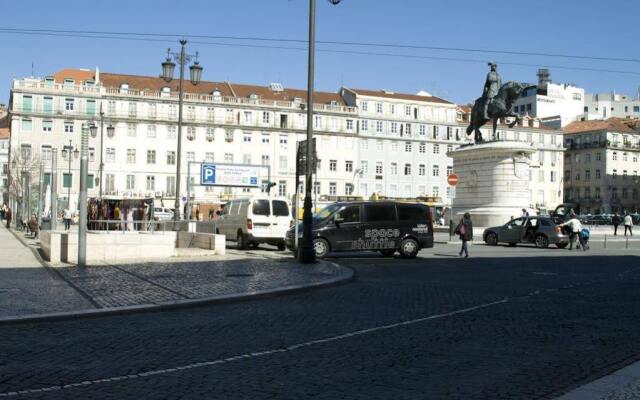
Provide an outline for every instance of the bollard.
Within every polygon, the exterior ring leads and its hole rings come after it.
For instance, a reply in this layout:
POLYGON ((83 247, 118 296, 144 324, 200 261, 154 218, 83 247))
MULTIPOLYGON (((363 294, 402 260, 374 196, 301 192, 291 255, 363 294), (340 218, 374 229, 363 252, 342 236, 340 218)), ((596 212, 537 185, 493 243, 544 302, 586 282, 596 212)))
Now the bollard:
POLYGON ((607 236, 605 233, 604 238, 604 247, 606 250, 607 244, 607 236))
POLYGON ((626 240, 626 244, 625 248, 629 249, 628 248, 628 245, 629 241, 628 237, 624 240, 626 240))

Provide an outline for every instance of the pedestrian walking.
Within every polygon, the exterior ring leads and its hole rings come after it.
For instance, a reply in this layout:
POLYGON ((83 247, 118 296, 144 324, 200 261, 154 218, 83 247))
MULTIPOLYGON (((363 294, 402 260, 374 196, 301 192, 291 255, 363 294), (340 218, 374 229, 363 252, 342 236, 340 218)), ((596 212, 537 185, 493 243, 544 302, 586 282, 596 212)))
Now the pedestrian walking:
POLYGON ((459 235, 462 245, 459 254, 461 257, 464 252, 465 254, 465 258, 469 258, 468 247, 468 241, 471 241, 473 238, 473 227, 470 215, 469 213, 465 213, 457 226, 454 231, 455 234, 459 235))
POLYGON ((627 229, 629 232, 631 237, 632 235, 633 237, 632 231, 633 221, 631 215, 627 212, 624 217, 623 222, 625 230, 624 231, 624 236, 627 236, 627 229))
POLYGON ((522 209, 522 213, 521 217, 528 217, 529 215, 529 214, 525 208, 522 209))
POLYGON ((573 250, 573 245, 577 238, 578 242, 576 245, 576 249, 582 248, 585 252, 588 248, 588 247, 584 241, 581 233, 582 229, 582 225, 577 218, 575 214, 571 214, 569 220, 558 226, 568 226, 570 230, 570 239, 569 250, 573 250))
POLYGON ((12 211, 10 207, 7 207, 5 214, 6 228, 9 229, 12 218, 12 211))
POLYGON ((64 222, 65 230, 69 230, 70 228, 72 218, 72 214, 70 209, 68 206, 64 211, 63 218, 64 222))
POLYGON ((616 213, 615 212, 612 218, 612 222, 614 229, 614 235, 617 235, 617 231, 618 227, 622 222, 622 220, 620 216, 616 213))

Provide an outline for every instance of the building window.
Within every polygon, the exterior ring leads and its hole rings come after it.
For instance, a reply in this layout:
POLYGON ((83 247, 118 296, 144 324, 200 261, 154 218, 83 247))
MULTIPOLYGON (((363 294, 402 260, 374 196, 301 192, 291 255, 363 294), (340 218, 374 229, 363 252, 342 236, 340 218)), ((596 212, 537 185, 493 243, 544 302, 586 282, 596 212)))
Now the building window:
POLYGON ((166 179, 166 195, 170 196, 174 196, 176 191, 176 181, 175 176, 167 176, 166 179))
POLYGON ((232 163, 234 162, 234 158, 233 153, 225 153, 224 158, 224 162, 227 163, 232 163))
POLYGON ((22 122, 21 127, 23 132, 31 132, 32 130, 32 120, 30 119, 22 119, 22 122))
POLYGON ((64 132, 67 133, 73 133, 74 131, 74 123, 70 121, 65 121, 64 124, 64 132))
POLYGON ((126 178, 126 189, 129 190, 135 190, 135 175, 127 175, 126 178))
POLYGON ((392 134, 396 134, 398 131, 398 124, 395 122, 391 122, 390 125, 390 131, 392 134))
POLYGON ((321 190, 321 186, 320 182, 314 182, 313 185, 313 193, 317 195, 319 195, 321 190))
POLYGON ((177 119, 177 106, 172 104, 173 105, 169 105, 168 109, 168 113, 169 119, 177 119))
POLYGON ((187 139, 191 141, 194 141, 196 138, 196 128, 192 126, 188 126, 190 127, 187 127, 187 139))
POLYGON ((190 151, 186 153, 186 158, 188 162, 194 162, 195 160, 195 152, 190 151))
POLYGON ((278 184, 278 192, 279 196, 283 196, 283 197, 287 196, 287 182, 283 180, 280 180, 278 184))
POLYGON ((351 119, 347 119, 346 122, 346 130, 350 131, 353 130, 353 120, 351 119))
POLYGON ((601 154, 602 153, 598 152, 596 153, 595 154, 595 160, 597 161, 601 161, 601 154))
POLYGON ((432 176, 434 177, 438 177, 439 175, 439 167, 438 165, 434 165, 432 171, 432 176))
POLYGON ((376 175, 382 175, 383 173, 383 163, 381 162, 376 162, 376 167, 375 171, 376 175))
POLYGON ((369 146, 368 145, 369 142, 368 139, 364 138, 362 139, 360 139, 360 148, 364 150, 368 149, 369 146))
POLYGON ((451 166, 447 166, 446 169, 446 175, 448 176, 452 174, 453 172, 453 167, 451 166))
POLYGON ((368 161, 364 160, 361 160, 360 163, 360 171, 361 169, 360 176, 361 176, 364 174, 368 173, 368 161))
POLYGON ((348 172, 353 172, 353 161, 345 161, 345 171, 348 172))
POLYGON ((369 111, 368 110, 368 102, 366 101, 362 101, 361 104, 361 108, 363 112, 369 111))
POLYGON ((175 165, 176 161, 176 152, 174 151, 167 151, 166 153, 167 165, 175 165))
POLYGON ((439 154, 439 144, 434 144, 433 147, 433 154, 439 154))
POLYGON ((410 142, 405 142, 405 152, 411 152, 412 150, 412 143, 410 142))
POLYGON ((154 125, 148 125, 147 128, 147 137, 151 138, 155 138, 156 136, 156 126, 154 125))
POLYGON ((72 173, 65 173, 67 172, 63 173, 63 188, 71 188, 72 186, 72 173))
POLYGON ((396 162, 392 162, 390 165, 390 171, 391 175, 397 175, 398 173, 398 169, 397 164, 396 162))
POLYGON ((612 160, 616 161, 618 159, 617 154, 617 152, 613 152, 612 155, 612 160))
POLYGON ((361 123, 361 131, 366 132, 368 131, 368 120, 362 120, 361 123))
POLYGON ((381 121, 376 121, 376 132, 378 133, 382 133, 383 131, 383 122, 381 121))
POLYGON ((280 171, 287 171, 288 167, 288 161, 287 156, 279 156, 279 167, 280 171))
POLYGON ((252 135, 251 133, 245 132, 243 135, 243 142, 248 143, 250 143, 252 140, 252 135))
POLYGON ((43 132, 52 132, 53 121, 49 120, 44 120, 42 123, 42 128, 43 132))
POLYGON ((114 163, 115 161, 116 153, 116 149, 114 148, 106 148, 106 150, 105 161, 108 163, 114 163))
POLYGON ((284 135, 280 135, 279 138, 279 142, 280 146, 282 149, 286 149, 288 146, 288 136, 284 135))
POLYGON ((330 160, 329 165, 329 170, 332 171, 336 171, 337 169, 337 160, 330 160))
POLYGON ((426 134, 426 125, 422 124, 420 124, 419 127, 419 135, 421 136, 425 136, 426 134))
POLYGON ((156 162, 156 151, 154 150, 147 150, 147 156, 146 158, 147 164, 155 164, 156 162))
POLYGON ((397 152, 399 148, 398 142, 393 141, 391 144, 391 147, 393 152, 397 152))
POLYGON ((383 151, 384 145, 383 141, 381 140, 376 140, 376 147, 377 151, 383 151))
MULTIPOLYGON (((591 177, 590 170, 585 170, 585 181, 589 181, 591 177)), ((552 173, 553 175, 553 170, 552 173)))
POLYGON ((419 153, 424 153, 422 154, 426 153, 426 144, 424 143, 420 143, 419 146, 419 153))
POLYGON ((601 173, 600 169, 596 169, 595 174, 595 179, 599 180, 600 178, 601 180, 601 173))
POLYGON ((225 141, 229 143, 233 142, 234 140, 234 134, 233 130, 229 129, 226 129, 228 130, 225 130, 225 141))
POLYGON ((334 182, 330 182, 329 185, 329 195, 335 196, 336 194, 337 196, 337 184, 334 182))
POLYGON ((412 173, 412 168, 411 164, 406 163, 404 167, 404 175, 406 176, 410 176, 412 173))
POLYGON ((136 162, 136 149, 127 149, 127 163, 130 164, 135 164, 136 162))
POLYGON ((74 111, 75 102, 73 98, 66 98, 65 101, 65 110, 68 111, 74 111))
POLYGON ((146 190, 151 191, 155 191, 155 176, 151 175, 147 175, 146 178, 146 190))
POLYGON ((268 155, 262 155, 261 158, 261 164, 264 166, 269 166, 270 164, 270 156, 268 155))
POLYGON ((137 125, 135 124, 130 124, 132 123, 128 124, 127 125, 127 136, 130 137, 136 137, 137 133, 137 125))
POLYGON ((270 122, 270 113, 265 111, 265 112, 262 113, 262 120, 263 124, 269 124, 270 122))
POLYGON ((432 189, 432 196, 437 197, 439 196, 439 187, 437 186, 433 186, 432 189))
POLYGON ((345 186, 345 195, 349 196, 352 195, 353 195, 354 189, 354 185, 350 183, 346 183, 345 186))
POLYGON ((50 161, 52 157, 52 147, 48 145, 43 145, 41 148, 41 157, 42 161, 50 161))

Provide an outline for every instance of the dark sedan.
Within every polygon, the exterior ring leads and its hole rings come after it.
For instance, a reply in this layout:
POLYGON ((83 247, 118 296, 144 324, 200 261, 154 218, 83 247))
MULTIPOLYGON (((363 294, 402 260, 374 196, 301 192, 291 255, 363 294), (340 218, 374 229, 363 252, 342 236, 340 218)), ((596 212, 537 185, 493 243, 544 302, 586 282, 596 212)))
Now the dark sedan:
POLYGON ((554 243, 559 248, 563 248, 567 246, 569 242, 569 236, 565 235, 560 227, 556 225, 550 217, 530 216, 532 217, 523 217, 514 219, 502 226, 487 228, 483 234, 483 240, 490 245, 496 245, 499 243, 507 243, 513 247, 518 243, 531 243, 540 248, 545 248, 554 243))

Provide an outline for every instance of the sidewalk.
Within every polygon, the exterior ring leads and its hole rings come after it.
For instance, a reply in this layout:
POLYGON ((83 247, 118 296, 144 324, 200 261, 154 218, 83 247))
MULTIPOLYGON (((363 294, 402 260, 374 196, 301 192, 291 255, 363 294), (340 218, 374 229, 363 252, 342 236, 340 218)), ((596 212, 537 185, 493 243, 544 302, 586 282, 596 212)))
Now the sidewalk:
MULTIPOLYGON (((353 279, 353 270, 328 262, 322 262, 312 265, 301 265, 279 252, 265 256, 250 252, 233 252, 228 256, 219 256, 196 259, 173 259, 152 262, 93 266, 81 269, 75 266, 44 267, 29 249, 2 225, 0 229, 0 280, 0 323, 9 323, 28 320, 45 320, 130 312, 154 309, 167 309, 205 303, 229 301, 301 290, 345 282, 353 279)), ((24 243, 34 244, 31 239, 24 243)), ((23 235, 20 231, 14 234, 23 235)))

